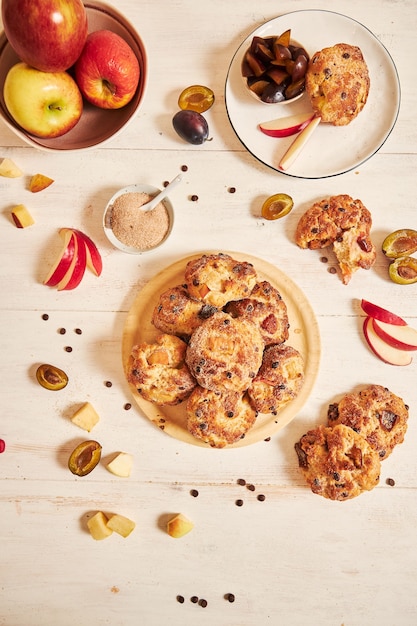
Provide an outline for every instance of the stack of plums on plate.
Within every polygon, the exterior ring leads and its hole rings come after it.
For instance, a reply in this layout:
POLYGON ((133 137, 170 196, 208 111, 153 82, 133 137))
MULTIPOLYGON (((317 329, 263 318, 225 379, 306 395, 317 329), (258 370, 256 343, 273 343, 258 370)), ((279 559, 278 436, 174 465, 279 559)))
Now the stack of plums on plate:
POLYGON ((309 60, 309 56, 305 49, 291 40, 291 31, 290 29, 277 36, 270 36, 264 37, 254 36, 248 49, 243 58, 241 71, 249 90, 259 99, 263 102, 270 104, 291 100, 302 94, 305 88, 305 76, 309 60))
POLYGON ((98 30, 88 34, 88 22, 86 10, 82 0, 2 0, 2 16, 5 34, 19 61, 8 70, 3 89, 4 102, 11 117, 24 130, 38 137, 51 138, 62 136, 74 127, 81 117, 84 100, 103 109, 118 109, 130 102, 138 87, 140 76, 140 66, 134 51, 124 39, 111 30, 98 30))

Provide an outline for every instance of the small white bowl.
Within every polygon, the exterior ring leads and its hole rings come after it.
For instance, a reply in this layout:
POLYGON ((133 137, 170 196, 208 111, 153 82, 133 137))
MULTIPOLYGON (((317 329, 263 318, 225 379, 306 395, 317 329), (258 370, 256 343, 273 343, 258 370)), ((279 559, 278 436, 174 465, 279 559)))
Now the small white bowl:
MULTIPOLYGON (((104 232, 110 243, 116 248, 126 253, 133 254, 141 254, 153 251, 161 246, 167 240, 171 233, 174 221, 174 211, 173 206, 168 197, 165 197, 161 202, 167 210, 169 223, 168 230, 163 239, 154 246, 150 248, 141 249, 129 246, 119 240, 115 235, 110 224, 110 215, 112 206, 118 197, 128 193, 145 193, 151 196, 154 196, 159 193, 161 189, 142 183, 138 183, 127 186, 121 189, 114 194, 107 204, 103 214, 103 226, 104 232)), ((141 210, 139 206, 137 210, 141 210)))

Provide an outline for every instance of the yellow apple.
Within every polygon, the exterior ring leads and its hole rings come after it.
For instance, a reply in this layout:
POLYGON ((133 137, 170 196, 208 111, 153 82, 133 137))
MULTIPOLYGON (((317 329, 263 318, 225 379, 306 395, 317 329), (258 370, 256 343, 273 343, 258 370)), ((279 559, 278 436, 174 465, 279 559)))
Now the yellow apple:
POLYGON ((74 424, 87 431, 90 432, 93 428, 99 421, 99 416, 90 402, 87 402, 79 408, 75 413, 71 419, 74 424))
POLYGON ((82 114, 83 104, 81 93, 73 78, 66 72, 42 72, 20 61, 10 68, 6 76, 3 89, 3 96, 8 112, 17 124, 26 131, 35 136, 45 138, 52 138, 62 136, 73 128, 78 122, 82 114))
POLYGON ((17 228, 25 228, 34 224, 34 220, 24 204, 19 205, 15 206, 11 213, 12 217, 17 228))
POLYGON ((174 538, 180 538, 190 532, 194 527, 194 523, 190 520, 183 514, 179 513, 167 522, 167 531, 170 536, 174 538))
POLYGON ((3 158, 0 162, 0 175, 6 177, 11 178, 15 178, 20 177, 24 174, 19 167, 9 158, 3 158))
POLYGON ((101 540, 105 539, 111 535, 113 531, 107 524, 109 520, 102 511, 98 511, 97 513, 90 518, 87 522, 87 526, 92 537, 96 540, 101 540))
POLYGON ((36 193, 41 191, 45 189, 51 185, 54 181, 53 179, 45 175, 41 174, 36 174, 31 177, 29 184, 29 189, 32 193, 36 193))
POLYGON ((122 477, 129 477, 131 473, 133 462, 133 458, 130 454, 126 453, 120 452, 113 460, 106 465, 106 468, 112 473, 117 476, 122 477))
POLYGON ((135 522, 126 517, 119 514, 115 514, 108 520, 107 525, 108 528, 125 538, 129 536, 136 526, 135 522))

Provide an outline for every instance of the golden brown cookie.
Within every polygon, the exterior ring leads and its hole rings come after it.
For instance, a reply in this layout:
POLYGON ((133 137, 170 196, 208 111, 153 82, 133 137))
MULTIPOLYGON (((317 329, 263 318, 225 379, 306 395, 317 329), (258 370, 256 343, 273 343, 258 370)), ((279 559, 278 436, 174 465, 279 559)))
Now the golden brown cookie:
POLYGON ((185 282, 191 296, 221 309, 229 300, 236 300, 247 296, 253 288, 257 278, 255 269, 251 263, 234 260, 230 255, 220 253, 209 255, 204 255, 197 259, 188 262, 185 271, 185 282))
POLYGON ((262 361, 264 344, 259 329, 252 323, 240 318, 235 319, 223 312, 218 312, 206 320, 194 331, 189 342, 186 354, 186 362, 192 374, 200 385, 205 388, 220 391, 242 391, 248 388, 258 371, 262 361))
POLYGON ((369 72, 361 51, 359 47, 343 43, 339 43, 333 46, 325 48, 315 53, 309 63, 305 78, 305 88, 311 102, 312 107, 316 115, 320 116, 322 121, 338 126, 348 125, 359 114, 367 102, 370 86, 369 72))
POLYGON ((197 327, 206 319, 216 312, 218 308, 191 297, 186 287, 180 285, 167 290, 160 295, 158 303, 153 312, 152 323, 156 328, 165 333, 177 335, 187 341, 197 327))
POLYGON ((341 270, 343 283, 348 284, 354 272, 361 268, 370 270, 376 259, 376 250, 370 236, 372 221, 371 213, 359 199, 354 200, 348 194, 337 195, 314 203, 301 217, 297 225, 295 236, 295 241, 300 248, 319 249, 324 248, 332 245, 341 270))
POLYGON ((291 346, 272 345, 266 348, 264 352, 262 364, 248 391, 251 402, 256 411, 262 413, 277 413, 298 395, 304 380, 304 362, 300 353, 291 346))
POLYGON ((234 443, 242 439, 255 422, 257 414, 250 404, 246 394, 228 391, 224 392, 214 391, 197 386, 190 396, 187 402, 187 428, 193 436, 216 448, 221 448, 234 443))
POLYGON ((249 297, 240 300, 229 302, 226 306, 224 310, 234 317, 242 317, 252 322, 258 326, 264 341, 265 345, 280 344, 286 341, 289 335, 289 324, 286 305, 278 290, 267 281, 262 281, 256 283, 251 292, 249 297))
POLYGON ((196 381, 192 376, 185 362, 187 344, 178 337, 167 334, 162 334, 152 343, 143 343, 133 347, 127 368, 127 380, 133 384, 144 399, 160 405, 174 405, 178 404, 188 397, 196 385, 196 381))
POLYGON ((333 427, 320 426, 307 432, 295 445, 299 465, 309 486, 313 492, 329 499, 341 501, 350 499, 374 488, 379 483, 380 469, 380 458, 378 454, 362 436, 343 424, 339 424, 333 427))
POLYGON ((388 457, 396 445, 403 442, 407 428, 408 412, 408 406, 404 404, 403 400, 381 385, 370 385, 357 393, 347 393, 340 402, 331 404, 328 411, 328 421, 329 425, 343 424, 351 428, 365 438, 371 447, 375 449, 382 460, 388 457))

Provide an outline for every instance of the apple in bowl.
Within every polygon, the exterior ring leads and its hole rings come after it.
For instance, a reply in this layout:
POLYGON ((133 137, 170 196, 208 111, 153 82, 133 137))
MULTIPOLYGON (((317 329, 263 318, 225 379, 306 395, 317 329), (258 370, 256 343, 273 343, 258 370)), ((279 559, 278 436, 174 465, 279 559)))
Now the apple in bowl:
POLYGON ((73 78, 66 72, 43 72, 32 67, 23 62, 19 62, 12 66, 7 73, 3 88, 4 101, 9 114, 18 125, 32 135, 44 138, 53 138, 62 136, 74 127, 80 119, 83 109, 83 103, 80 91, 73 78))
POLYGON ((60 72, 69 69, 75 62, 79 56, 86 40, 88 29, 86 8, 81 0, 2 0, 2 18, 5 33, 10 44, 20 59, 35 68, 47 72, 60 72))
POLYGON ((106 109, 119 109, 128 104, 134 96, 139 84, 140 74, 140 68, 138 60, 132 48, 123 38, 113 31, 105 29, 95 31, 89 34, 82 51, 74 67, 75 79, 85 99, 95 106, 106 109))

